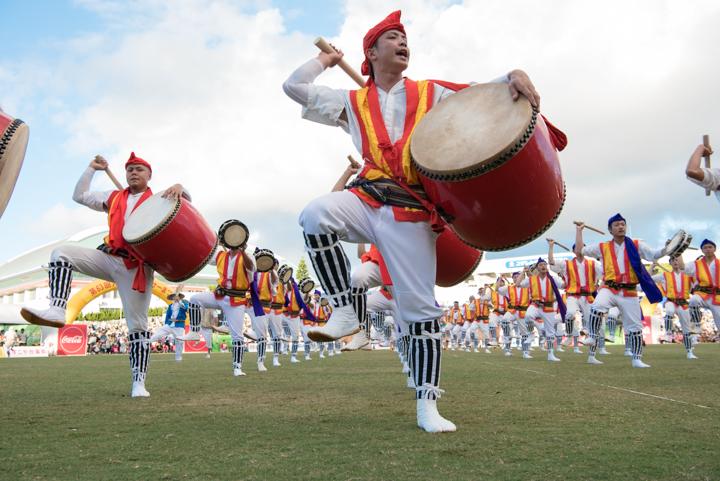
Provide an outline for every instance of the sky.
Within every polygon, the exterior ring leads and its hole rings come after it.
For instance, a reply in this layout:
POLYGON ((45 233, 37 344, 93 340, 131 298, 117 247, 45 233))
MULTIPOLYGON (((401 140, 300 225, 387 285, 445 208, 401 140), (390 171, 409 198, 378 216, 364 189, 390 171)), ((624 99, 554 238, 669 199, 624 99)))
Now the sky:
MULTIPOLYGON (((2 55, 0 59, 0 107, 30 125, 30 144, 12 199, 0 221, 0 263, 27 250, 106 222, 102 214, 73 203, 71 196, 76 181, 94 155, 102 154, 121 179, 124 162, 132 151, 153 163, 152 185, 156 191, 179 182, 191 192, 194 204, 213 227, 235 217, 249 225, 252 243, 271 249, 294 263, 304 252, 297 217, 305 203, 330 189, 346 165, 347 154, 357 155, 349 136, 339 129, 301 120, 300 107, 285 96, 280 86, 292 71, 318 52, 311 42, 321 34, 345 51, 348 62, 359 70, 363 33, 393 9, 402 9, 412 55, 409 78, 438 78, 459 82, 491 80, 517 67, 527 71, 542 96, 542 113, 568 134, 569 146, 560 156, 567 193, 565 208, 554 226, 536 242, 506 253, 492 253, 489 257, 525 255, 546 251, 545 236, 572 244, 575 218, 603 228, 611 215, 619 211, 628 219, 631 235, 659 245, 680 227, 696 237, 720 239, 719 203, 683 177, 686 161, 704 133, 720 139, 720 100, 717 87, 720 3, 710 0, 684 1, 488 0, 457 1, 423 0, 390 2, 375 0, 295 1, 117 0, 0 0, 2 55)), ((338 88, 353 88, 351 80, 334 68, 318 78, 318 83, 338 88)), ((518 191, 496 200, 499 208, 506 202, 536 202, 518 191)), ((96 174, 93 189, 110 190, 110 181, 96 174)))

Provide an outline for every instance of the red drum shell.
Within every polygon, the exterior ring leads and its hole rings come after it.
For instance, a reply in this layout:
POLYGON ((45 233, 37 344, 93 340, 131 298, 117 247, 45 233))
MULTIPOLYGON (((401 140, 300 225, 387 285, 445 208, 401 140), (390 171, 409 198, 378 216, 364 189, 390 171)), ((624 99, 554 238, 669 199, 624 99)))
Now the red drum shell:
POLYGON ((475 270, 482 258, 483 253, 469 246, 465 243, 448 227, 438 236, 436 246, 436 285, 443 287, 451 287, 460 283, 467 279, 475 270))
POLYGON ((29 135, 29 130, 27 124, 20 120, 12 117, 0 110, 0 217, 3 214, 12 194, 22 166, 26 151, 29 135))
POLYGON ((452 226, 459 237, 472 246, 485 251, 498 251, 511 249, 532 241, 548 229, 559 215, 564 203, 565 193, 558 156, 542 117, 538 115, 536 125, 532 136, 520 151, 500 166, 476 177, 458 181, 439 180, 428 176, 419 169, 420 180, 431 201, 453 217, 452 226))
POLYGON ((201 270, 211 259, 217 246, 217 237, 214 231, 189 201, 181 198, 179 208, 176 213, 164 226, 160 225, 148 239, 135 243, 129 242, 135 251, 157 272, 171 282, 179 282, 189 279, 201 270))

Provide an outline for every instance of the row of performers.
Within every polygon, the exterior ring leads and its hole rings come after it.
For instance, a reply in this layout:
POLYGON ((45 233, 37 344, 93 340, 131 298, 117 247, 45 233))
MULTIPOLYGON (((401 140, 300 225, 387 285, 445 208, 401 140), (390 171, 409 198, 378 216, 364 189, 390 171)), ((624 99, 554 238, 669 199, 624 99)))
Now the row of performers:
MULTIPOLYGON (((304 359, 308 361, 312 360, 313 342, 307 335, 308 330, 315 326, 325 325, 332 313, 332 308, 326 298, 321 298, 321 293, 317 289, 312 296, 304 293, 303 298, 308 310, 301 309, 298 314, 298 303, 292 290, 292 282, 280 283, 276 287, 274 296, 269 292, 267 279, 271 276, 256 273, 254 281, 260 287, 258 297, 263 310, 261 316, 274 316, 259 320, 255 314, 247 318, 243 326, 243 340, 233 336, 231 344, 233 376, 244 376, 242 369, 244 354, 247 350, 245 340, 256 342, 257 349, 257 366, 259 372, 266 372, 265 359, 268 338, 272 344, 273 354, 272 366, 281 367, 279 359, 281 354, 289 354, 291 363, 299 363, 298 352, 301 339, 304 343, 304 359)), ((175 361, 181 361, 184 348, 183 341, 197 341, 203 338, 207 347, 206 357, 210 358, 213 341, 213 333, 230 334, 229 324, 220 322, 215 309, 201 307, 201 300, 194 296, 192 308, 183 293, 178 292, 168 295, 170 303, 167 309, 163 325, 154 331, 150 340, 150 344, 169 338, 173 340, 175 347, 175 361), (202 309, 199 331, 184 332, 191 313, 197 318, 197 309, 202 309)), ((320 359, 340 354, 342 349, 341 341, 316 344, 320 359)), ((249 289, 246 298, 248 303, 253 303, 249 289)), ((299 282, 301 286, 307 286, 307 280, 299 282)))
MULTIPOLYGON (((641 325, 642 314, 638 300, 639 280, 631 265, 631 259, 618 248, 624 246, 614 240, 578 249, 573 245, 575 259, 556 262, 553 255, 554 241, 549 240, 548 262, 541 258, 534 266, 512 274, 512 282, 500 276, 494 286, 485 286, 461 306, 457 301, 444 314, 445 329, 454 345, 468 344, 480 330, 486 342, 491 338, 491 327, 500 326, 503 333, 505 354, 510 355, 511 330, 517 332, 522 341, 523 358, 529 358, 529 336, 536 326, 546 341, 549 361, 560 361, 555 355, 556 344, 560 347, 556 325, 563 320, 565 335, 572 336, 575 352, 579 350, 580 333, 588 334, 582 342, 590 347, 588 364, 603 364, 595 357, 604 340, 604 320, 612 308, 625 319, 626 341, 626 354, 633 356, 633 367, 648 367, 640 358, 642 352, 641 325), (576 318, 581 315, 581 327, 577 327, 576 318)), ((672 271, 653 274, 651 286, 659 290, 663 299, 665 330, 671 332, 675 316, 679 318, 687 359, 698 359, 693 352, 694 341, 701 324, 701 309, 706 308, 712 313, 716 328, 720 332, 720 269, 715 254, 716 244, 706 238, 701 244, 702 256, 686 266, 680 254, 669 258, 672 271)), ((643 243, 634 241, 637 251, 644 259, 655 261, 665 254, 663 249, 653 250, 643 243)), ((616 215, 609 224, 611 231, 625 220, 616 215)))

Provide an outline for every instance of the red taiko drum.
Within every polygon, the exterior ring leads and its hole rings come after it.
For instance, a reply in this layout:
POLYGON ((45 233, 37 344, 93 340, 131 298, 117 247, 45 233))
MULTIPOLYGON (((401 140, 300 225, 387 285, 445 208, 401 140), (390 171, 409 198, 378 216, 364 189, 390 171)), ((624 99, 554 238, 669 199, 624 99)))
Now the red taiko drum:
POLYGON ((21 120, 12 118, 0 109, 0 217, 1 217, 9 201, 15 186, 24 159, 29 136, 29 130, 27 125, 21 120))
POLYGON ((156 193, 138 206, 128 219, 123 229, 123 237, 142 258, 157 272, 171 282, 181 282, 195 275, 211 260, 217 246, 217 235, 187 199, 167 199, 156 193))
POLYGON ((443 287, 450 287, 462 282, 472 275, 482 258, 483 252, 469 246, 460 239, 450 228, 446 228, 437 238, 436 249, 436 285, 443 287))
MULTIPOLYGON (((422 184, 431 201, 449 216, 453 229, 462 240, 483 251, 497 251, 511 249, 530 242, 548 229, 558 216, 564 203, 565 191, 556 147, 544 121, 523 96, 513 102, 506 84, 483 84, 470 87, 450 96, 431 109, 414 130, 411 140, 411 153, 422 184)), ((552 126, 554 132, 565 136, 552 126)))

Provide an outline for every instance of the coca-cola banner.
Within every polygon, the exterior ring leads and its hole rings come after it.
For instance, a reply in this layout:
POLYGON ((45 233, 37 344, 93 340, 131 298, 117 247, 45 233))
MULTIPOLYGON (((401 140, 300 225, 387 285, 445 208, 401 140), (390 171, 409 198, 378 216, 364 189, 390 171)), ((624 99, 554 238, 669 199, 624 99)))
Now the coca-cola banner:
POLYGON ((87 344, 88 338, 87 329, 87 325, 81 324, 72 324, 60 328, 58 334, 57 355, 70 355, 79 356, 86 355, 87 351, 87 344))

